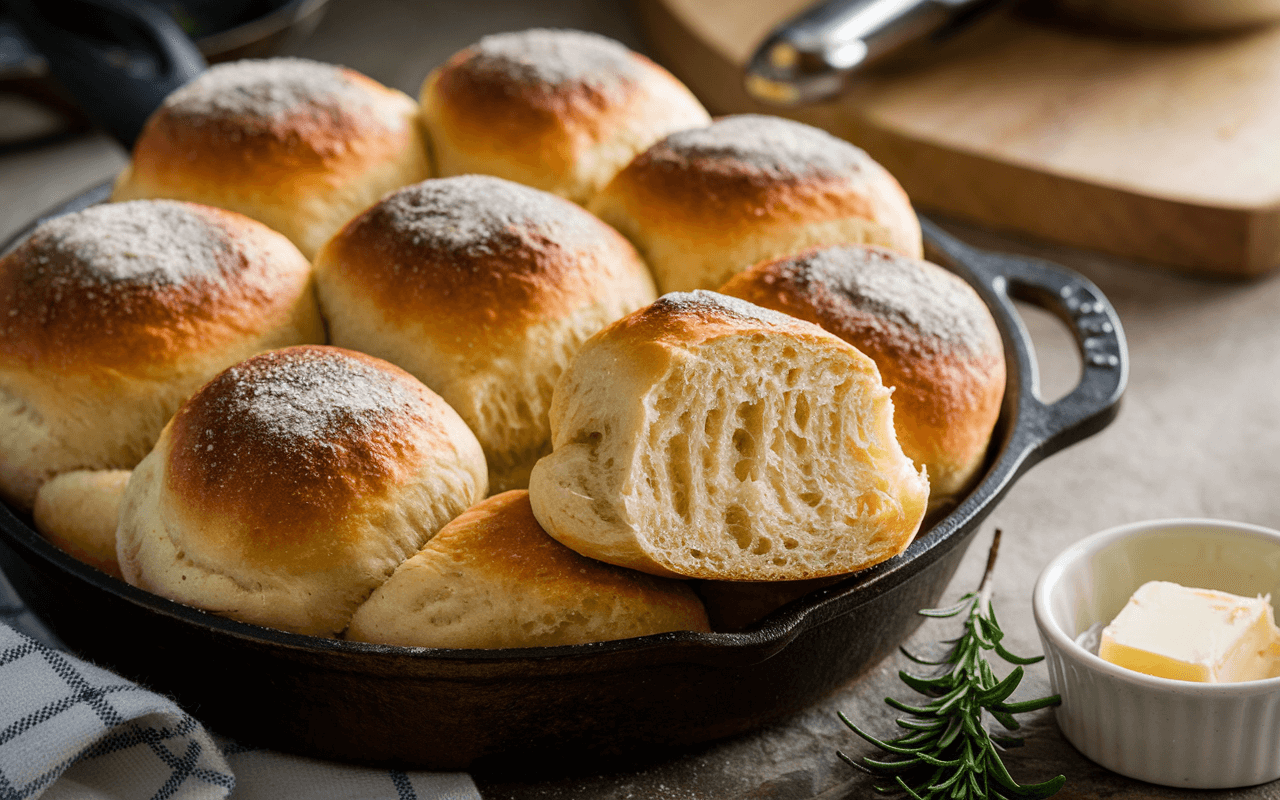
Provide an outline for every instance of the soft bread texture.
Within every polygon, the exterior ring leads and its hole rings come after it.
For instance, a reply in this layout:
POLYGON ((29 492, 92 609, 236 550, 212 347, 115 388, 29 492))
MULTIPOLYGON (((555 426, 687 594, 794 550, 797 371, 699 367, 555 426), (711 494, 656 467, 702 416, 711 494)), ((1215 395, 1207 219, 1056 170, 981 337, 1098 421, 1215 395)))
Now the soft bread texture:
POLYGON ((448 524, 416 555, 409 559, 355 612, 347 639, 405 646, 452 648, 501 648, 555 646, 620 639, 678 630, 709 631, 707 617, 699 600, 685 583, 659 578, 584 558, 548 536, 533 516, 526 491, 511 491, 487 499, 448 524))
POLYGON ((879 244, 918 258, 922 253, 921 230, 910 203, 895 179, 860 149, 817 128, 774 116, 740 115, 721 118, 708 127, 673 133, 638 156, 588 205, 591 210, 630 239, 651 266, 660 293, 717 288, 734 274, 763 260, 794 254, 810 247, 829 244, 879 244))
POLYGON ((420 125, 418 104, 408 96, 344 67, 293 58, 234 61, 215 66, 171 95, 149 119, 135 145, 130 164, 117 179, 112 199, 169 198, 198 202, 238 211, 288 236, 309 259, 341 225, 390 190, 430 177, 427 145, 420 125))
POLYGON ((848 342, 875 361, 885 384, 893 389, 895 431, 905 454, 928 472, 931 510, 948 506, 969 489, 981 470, 1004 396, 1006 373, 1002 338, 992 316, 979 295, 959 277, 934 264, 873 247, 846 246, 815 249, 790 258, 760 264, 728 281, 720 292, 815 323, 848 342))
POLYGON ((122 578, 116 555, 116 533, 121 503, 130 474, 130 470, 78 470, 59 475, 42 485, 37 494, 33 511, 33 519, 37 530, 56 546, 76 559, 115 577, 122 578))
POLYGON ((487 175, 430 180, 395 192, 353 221, 323 249, 316 261, 319 296, 333 343, 382 357, 411 372, 453 406, 476 434, 485 450, 492 492, 525 487, 534 462, 551 450, 548 410, 555 381, 581 343, 605 325, 652 301, 656 294, 648 271, 626 239, 578 206, 554 195, 487 175))
POLYGON ((403 370, 367 355, 330 347, 313 346, 284 349, 256 356, 221 373, 185 404, 130 479, 121 511, 116 554, 127 582, 165 597, 238 620, 315 636, 340 634, 361 602, 442 526, 486 494, 485 466, 478 442, 459 417, 441 399, 403 370))
POLYGON ((43 223, 17 248, 0 259, 0 496, 29 511, 39 485, 56 474, 76 469, 130 469, 150 451, 165 423, 185 398, 224 368, 258 352, 287 345, 323 341, 324 332, 315 299, 310 264, 287 239, 243 215, 194 204, 160 200, 101 205, 43 223))
POLYGON ((473 173, 495 175, 551 192, 584 204, 634 157, 669 132, 707 125, 711 117, 683 84, 652 61, 603 36, 576 31, 536 29, 488 36, 457 54, 427 77, 421 91, 422 116, 432 141, 437 175, 448 176, 473 173))
POLYGON ((817 326, 722 295, 700 292, 668 295, 609 327, 583 345, 556 387, 551 413, 554 452, 534 466, 529 493, 537 519, 549 534, 583 555, 656 574, 728 580, 794 580, 848 573, 900 553, 911 541, 926 510, 928 482, 902 453, 892 430, 893 405, 872 360, 817 326))

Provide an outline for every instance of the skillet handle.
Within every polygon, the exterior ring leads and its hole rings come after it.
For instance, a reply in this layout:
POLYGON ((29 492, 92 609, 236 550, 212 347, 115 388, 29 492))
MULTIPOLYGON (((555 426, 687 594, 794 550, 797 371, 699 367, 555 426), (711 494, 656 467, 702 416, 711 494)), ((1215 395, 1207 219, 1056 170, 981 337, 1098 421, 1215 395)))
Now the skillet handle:
POLYGON ((986 252, 969 246, 941 230, 935 223, 922 218, 921 222, 929 249, 942 255, 951 268, 965 275, 990 305, 997 305, 1028 346, 1006 354, 1021 377, 1017 409, 1016 435, 1023 440, 1013 444, 1026 455, 1019 471, 1026 469, 1042 459, 1101 430, 1116 417, 1128 377, 1128 355, 1123 329, 1116 311, 1097 286, 1079 274, 1041 259, 986 252), (1075 340, 1082 362, 1082 373, 1076 385, 1066 396, 1046 405, 1038 397, 1039 380, 1029 336, 1012 302, 1017 299, 1049 310, 1067 325, 1075 340))
POLYGON ((10 0, 5 4, 35 48, 49 61, 51 73, 93 120, 101 125, 127 149, 131 149, 148 117, 169 93, 193 79, 207 67, 202 54, 173 18, 154 4, 132 0, 10 0))

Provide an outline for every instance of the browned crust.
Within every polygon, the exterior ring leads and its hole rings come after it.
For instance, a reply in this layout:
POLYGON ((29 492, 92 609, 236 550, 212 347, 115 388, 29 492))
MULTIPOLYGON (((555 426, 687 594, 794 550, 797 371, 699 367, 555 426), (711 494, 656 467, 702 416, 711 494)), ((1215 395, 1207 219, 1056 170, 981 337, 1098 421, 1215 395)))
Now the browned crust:
POLYGON ((0 362, 31 369, 62 371, 115 370, 138 375, 179 361, 192 353, 216 351, 222 344, 263 330, 264 320, 278 320, 280 312, 297 303, 310 279, 310 265, 289 241, 260 223, 233 212, 178 201, 134 201, 140 203, 175 203, 203 222, 218 245, 214 254, 221 274, 197 277, 181 283, 159 285, 142 280, 121 280, 108 285, 85 279, 94 267, 55 249, 39 230, 0 261, 0 362))
POLYGON ((443 127, 453 141, 466 142, 471 151, 479 147, 532 166, 548 167, 545 158, 554 158, 562 170, 574 155, 563 146, 567 140, 600 141, 617 128, 641 93, 639 79, 675 79, 643 56, 630 54, 635 74, 612 73, 608 89, 589 81, 569 81, 556 85, 507 79, 499 74, 474 69, 476 49, 468 48, 456 54, 428 80, 423 104, 431 107, 432 122, 443 127))
MULTIPOLYGON (((442 441, 448 436, 438 419, 444 403, 406 372, 386 362, 360 353, 327 346, 298 346, 258 355, 222 372, 191 398, 175 416, 170 426, 166 490, 197 515, 224 520, 219 527, 237 540, 222 543, 254 564, 338 566, 364 527, 339 520, 411 477, 428 456, 421 447, 425 437, 442 441), (293 381, 327 381, 336 376, 327 390, 332 398, 327 427, 318 434, 290 430, 264 403, 298 402, 316 395, 294 392, 293 381)), ((302 408, 306 414, 320 409, 302 408)))
POLYGON ((352 288, 370 297, 394 325, 419 325, 456 334, 459 325, 482 327, 485 335, 524 330, 532 322, 559 318, 603 295, 611 285, 648 272, 632 245, 613 229, 569 200, 539 192, 542 201, 554 207, 553 215, 573 220, 564 230, 573 235, 552 238, 532 219, 529 225, 513 225, 478 248, 449 249, 436 242, 415 238, 412 232, 396 225, 381 202, 354 219, 323 249, 316 262, 322 271, 334 273, 352 288))
POLYGON ((611 325, 598 335, 599 339, 679 347, 693 346, 721 336, 754 331, 783 333, 794 336, 826 341, 844 349, 846 343, 814 324, 779 313, 724 294, 702 290, 692 292, 668 294, 611 325))
POLYGON ((864 179, 837 175, 780 176, 722 159, 692 158, 660 148, 660 144, 636 157, 601 193, 619 199, 634 217, 647 228, 697 231, 701 238, 718 240, 737 239, 744 227, 820 222, 854 217, 875 220, 875 208, 864 179))
POLYGON ((793 256, 760 264, 734 277, 721 288, 721 292, 817 324, 862 351, 876 363, 886 386, 894 387, 895 423, 901 440, 912 456, 969 453, 984 449, 1002 402, 1006 377, 1002 342, 997 326, 980 298, 958 277, 933 264, 877 247, 851 245, 831 248, 815 248, 793 256), (952 331, 966 331, 970 334, 948 340, 906 325, 897 313, 919 297, 902 295, 856 296, 812 268, 810 258, 821 253, 836 254, 846 269, 892 271, 928 288, 936 302, 934 308, 952 331))
POLYGON ((459 568, 474 568, 488 576, 530 586, 540 599, 551 604, 561 603, 566 607, 576 607, 584 590, 617 597, 641 599, 651 609, 665 608, 670 615, 685 618, 689 630, 710 630, 703 607, 685 584, 616 566, 582 556, 554 539, 539 525, 533 513, 527 490, 512 490, 489 498, 476 505, 442 528, 425 549, 445 555, 459 568))
POLYGON ((345 78, 368 93, 374 108, 362 109, 335 108, 328 104, 304 104, 290 112, 276 116, 237 114, 202 116, 163 106, 148 120, 134 148, 131 164, 132 182, 157 189, 173 186, 234 184, 279 192, 280 185, 300 182, 324 184, 324 174, 360 174, 367 166, 391 160, 416 140, 415 121, 416 108, 412 100, 352 70, 342 68, 345 78), (388 127, 375 109, 389 112, 402 111, 403 125, 388 127))

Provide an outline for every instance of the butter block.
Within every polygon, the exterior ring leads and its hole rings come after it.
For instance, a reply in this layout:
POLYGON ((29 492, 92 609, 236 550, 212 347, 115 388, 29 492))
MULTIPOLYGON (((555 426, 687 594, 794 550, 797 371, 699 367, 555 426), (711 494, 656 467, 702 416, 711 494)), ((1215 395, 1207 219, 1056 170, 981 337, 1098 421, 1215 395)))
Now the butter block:
POLYGON ((1190 588, 1166 581, 1151 581, 1139 587, 1122 610, 1102 632, 1098 655, 1107 661, 1138 672, 1178 680, 1220 683, 1248 681, 1280 676, 1280 630, 1276 625, 1269 595, 1249 598, 1214 590, 1190 588))

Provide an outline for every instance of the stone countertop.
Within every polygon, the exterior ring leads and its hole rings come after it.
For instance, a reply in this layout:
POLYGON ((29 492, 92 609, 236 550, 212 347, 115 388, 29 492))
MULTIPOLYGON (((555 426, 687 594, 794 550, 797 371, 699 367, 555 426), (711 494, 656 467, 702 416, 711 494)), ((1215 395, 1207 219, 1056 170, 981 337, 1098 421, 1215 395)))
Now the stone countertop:
MULTIPOLYGON (((1249 283, 1208 282, 1072 249, 1025 242, 954 224, 949 229, 981 247, 1044 257, 1077 270, 1100 286, 1123 320, 1131 358, 1130 384, 1119 417, 1109 428, 1036 466, 1016 484, 979 530, 946 597, 951 599, 976 586, 994 528, 1004 529, 1004 539, 995 578, 995 604, 1011 650, 1024 655, 1041 652, 1029 601, 1036 576, 1052 556, 1084 535, 1127 522, 1164 517, 1216 517, 1280 528, 1280 281, 1273 276, 1249 283)), ((809 710, 766 729, 631 772, 531 781, 476 775, 485 798, 609 798, 734 798, 777 799, 865 797, 871 785, 836 758, 838 748, 852 755, 870 753, 834 716, 840 710, 872 732, 890 733, 893 717, 882 698, 911 696, 895 676, 906 660, 895 656, 809 710)), ((625 1, 562 0, 535 4, 516 0, 418 3, 389 0, 335 0, 315 34, 290 48, 292 53, 346 64, 414 95, 428 69, 485 33, 536 26, 575 27, 598 31, 643 49, 625 1)), ((41 211, 86 188, 111 178, 124 163, 124 153, 104 138, 89 134, 34 149, 0 153, 0 237, 6 237, 41 211)), ((1028 745, 1005 756, 1013 776, 1024 783, 1063 774, 1069 778, 1060 798, 1212 797, 1280 800, 1280 783, 1234 791, 1201 793, 1165 789, 1121 778, 1085 760, 1059 734, 1050 710, 1022 716, 1028 745)), ((1023 307, 1041 368, 1042 398, 1051 400, 1072 387, 1080 361, 1067 330, 1045 311, 1023 307)), ((907 644, 919 647, 956 634, 957 620, 928 621, 907 644)), ((1049 691, 1045 668, 1031 666, 1016 698, 1038 696, 1049 691)))

